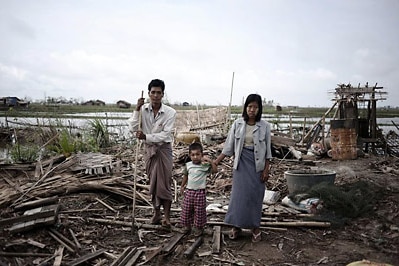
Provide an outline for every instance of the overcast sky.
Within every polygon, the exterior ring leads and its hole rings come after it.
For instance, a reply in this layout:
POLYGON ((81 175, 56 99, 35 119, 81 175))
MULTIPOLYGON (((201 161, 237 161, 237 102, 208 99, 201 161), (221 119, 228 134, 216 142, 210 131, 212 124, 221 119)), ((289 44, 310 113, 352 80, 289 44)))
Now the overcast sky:
POLYGON ((149 81, 157 77, 166 82, 166 99, 172 103, 181 103, 185 101, 194 104, 229 105, 233 71, 234 75, 232 105, 239 105, 249 93, 259 93, 264 98, 281 105, 314 106, 331 107, 335 86, 342 83, 380 85, 388 92, 387 100, 378 102, 377 106, 399 106, 399 0, 224 0, 173 0, 169 1, 135 0, 118 1, 92 0, 0 0, 0 96, 15 96, 34 100, 49 97, 61 97, 85 100, 99 99, 111 104, 123 99, 135 104, 143 89, 146 96, 149 81))

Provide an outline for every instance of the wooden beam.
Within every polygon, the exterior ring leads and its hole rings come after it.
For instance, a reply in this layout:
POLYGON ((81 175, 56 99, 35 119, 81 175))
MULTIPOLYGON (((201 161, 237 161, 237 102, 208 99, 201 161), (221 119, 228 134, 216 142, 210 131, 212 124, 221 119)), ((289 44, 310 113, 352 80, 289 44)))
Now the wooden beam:
POLYGON ((14 210, 19 211, 28 210, 26 209, 31 209, 42 206, 47 205, 51 204, 49 203, 54 203, 58 201, 58 196, 52 196, 54 197, 42 198, 44 199, 33 200, 28 202, 22 203, 18 205, 14 206, 14 210))
POLYGON ((105 251, 106 250, 102 249, 95 252, 88 254, 85 255, 80 257, 69 263, 67 264, 70 266, 77 266, 82 264, 85 263, 85 262, 98 257, 104 253, 105 251))
POLYGON ((135 254, 137 250, 137 249, 135 246, 133 249, 133 247, 129 250, 131 251, 126 252, 125 255, 117 265, 120 266, 125 266, 135 254))
POLYGON ((178 242, 186 235, 181 233, 176 233, 167 244, 162 248, 162 252, 165 253, 169 254, 173 249, 178 242))
POLYGON ((221 249, 221 226, 214 226, 213 242, 212 247, 212 253, 215 254, 219 254, 221 249))
POLYGON ((76 251, 73 249, 75 248, 70 246, 66 243, 56 235, 49 231, 48 233, 49 233, 51 237, 52 237, 59 243, 63 246, 69 251, 74 254, 76 251))
POLYGON ((114 260, 110 266, 119 266, 121 261, 130 253, 133 248, 134 247, 129 246, 128 247, 124 249, 124 250, 119 257, 115 260, 114 260))
POLYGON ((124 265, 127 266, 131 266, 135 265, 136 262, 141 255, 143 251, 144 250, 137 250, 133 257, 124 265))
POLYGON ((190 259, 193 257, 195 252, 198 248, 203 242, 203 237, 201 236, 199 237, 198 237, 192 245, 185 251, 183 255, 187 258, 190 259))
MULTIPOLYGON (((54 209, 52 209, 42 210, 42 207, 40 207, 33 210, 37 210, 37 211, 31 214, 14 217, 1 220, 0 221, 0 226, 9 226, 13 224, 20 223, 37 219, 42 218, 53 216, 56 214, 54 209)), ((51 205, 54 206, 58 206, 56 205, 51 205)))
POLYGON ((46 257, 51 256, 54 254, 46 253, 30 253, 12 252, 4 252, 0 251, 0 257, 46 257))

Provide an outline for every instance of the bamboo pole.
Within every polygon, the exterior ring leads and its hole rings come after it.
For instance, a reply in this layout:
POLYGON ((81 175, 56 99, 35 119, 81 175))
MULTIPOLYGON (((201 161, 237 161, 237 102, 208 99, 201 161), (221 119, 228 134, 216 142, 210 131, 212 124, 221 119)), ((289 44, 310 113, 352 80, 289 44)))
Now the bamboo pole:
MULTIPOLYGON (((131 229, 133 234, 135 230, 135 215, 136 199, 137 179, 137 173, 138 155, 140 147, 140 141, 141 140, 137 139, 135 155, 135 159, 134 178, 133 194, 132 219, 132 224, 131 229)), ((141 130, 141 124, 142 120, 141 115, 141 106, 138 112, 139 112, 138 130, 141 130)), ((141 98, 143 98, 144 91, 142 91, 141 94, 141 98)))
POLYGON ((234 73, 233 71, 232 78, 230 94, 230 97, 228 111, 226 119, 225 129, 227 130, 227 129, 229 125, 229 123, 228 123, 230 119, 231 113, 231 109, 232 99, 233 91, 234 77, 234 73))

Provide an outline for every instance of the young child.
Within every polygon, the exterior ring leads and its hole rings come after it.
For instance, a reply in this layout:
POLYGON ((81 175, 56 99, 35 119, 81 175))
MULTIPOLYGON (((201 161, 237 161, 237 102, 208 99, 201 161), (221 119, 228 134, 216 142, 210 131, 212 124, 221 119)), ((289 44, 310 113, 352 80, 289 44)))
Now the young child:
POLYGON ((180 193, 184 195, 181 216, 181 224, 184 226, 183 231, 186 233, 190 232, 194 224, 193 232, 196 237, 202 235, 204 227, 207 221, 206 214, 206 179, 209 174, 217 172, 217 167, 211 159, 203 155, 203 146, 199 143, 196 142, 189 145, 189 156, 191 161, 186 163, 183 173, 183 180, 181 186, 180 193))

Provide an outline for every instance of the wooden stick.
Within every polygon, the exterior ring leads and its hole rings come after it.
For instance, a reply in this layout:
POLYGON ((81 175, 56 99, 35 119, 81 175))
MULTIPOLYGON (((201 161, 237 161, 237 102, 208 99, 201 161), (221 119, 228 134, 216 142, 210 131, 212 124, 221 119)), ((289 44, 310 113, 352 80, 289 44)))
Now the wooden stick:
POLYGON ((53 265, 54 266, 61 266, 63 256, 64 246, 60 246, 55 252, 54 254, 55 258, 53 265))
POLYGON ((100 199, 98 198, 96 198, 96 200, 110 210, 116 213, 117 211, 100 199))
MULTIPOLYGON (((140 141, 141 140, 137 139, 135 155, 135 159, 134 178, 133 199, 132 208, 132 224, 131 229, 133 234, 135 230, 135 213, 136 199, 137 179, 137 173, 138 155, 140 147, 140 141)), ((139 112, 138 130, 141 130, 141 124, 142 120, 141 115, 141 106, 138 112, 139 112)), ((142 91, 141 94, 141 98, 143 98, 144 91, 142 91)))
POLYGON ((313 126, 311 130, 303 137, 303 143, 307 141, 311 134, 313 130, 322 120, 322 119, 326 117, 336 105, 337 104, 337 100, 326 112, 313 126))
POLYGON ((72 230, 72 229, 69 228, 69 231, 74 241, 75 245, 77 248, 77 249, 81 249, 81 246, 76 236, 72 230))
POLYGON ((228 128, 231 114, 232 95, 233 95, 234 76, 234 72, 233 71, 232 78, 230 94, 230 97, 228 110, 226 120, 225 126, 225 130, 229 129, 228 128))

